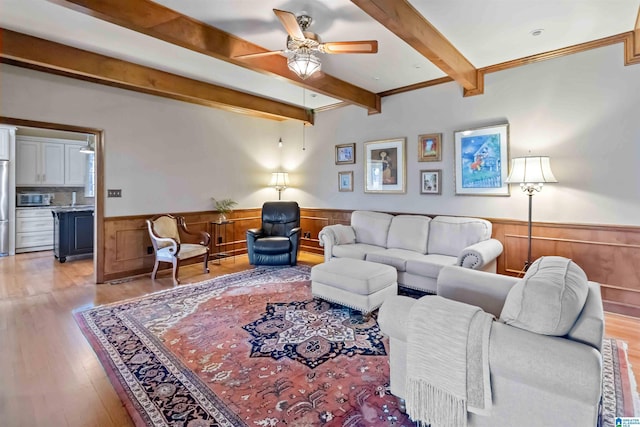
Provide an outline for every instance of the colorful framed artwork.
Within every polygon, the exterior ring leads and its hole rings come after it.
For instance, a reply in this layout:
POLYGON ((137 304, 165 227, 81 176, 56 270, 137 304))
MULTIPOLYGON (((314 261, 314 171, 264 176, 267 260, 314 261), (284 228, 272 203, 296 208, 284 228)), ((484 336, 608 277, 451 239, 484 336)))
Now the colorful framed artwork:
POLYGON ((339 172, 338 174, 339 192, 353 192, 353 171, 347 171, 345 172, 339 172))
POLYGON ((442 151, 442 136, 441 132, 436 134, 431 134, 419 135, 418 148, 418 162, 424 162, 441 161, 442 151))
POLYGON ((440 168, 436 170, 420 170, 420 194, 434 194, 441 195, 441 176, 442 172, 440 168))
POLYGON ((364 143, 365 173, 364 175, 365 193, 406 193, 406 138, 395 138, 384 140, 372 141, 364 143))
POLYGON ((454 132, 455 183, 456 195, 503 196, 510 196, 509 185, 505 182, 508 175, 509 145, 509 124, 500 124, 493 126, 454 132))
POLYGON ((351 143, 345 144, 336 145, 335 160, 335 165, 346 164, 354 164, 356 158, 355 147, 355 143, 351 143))

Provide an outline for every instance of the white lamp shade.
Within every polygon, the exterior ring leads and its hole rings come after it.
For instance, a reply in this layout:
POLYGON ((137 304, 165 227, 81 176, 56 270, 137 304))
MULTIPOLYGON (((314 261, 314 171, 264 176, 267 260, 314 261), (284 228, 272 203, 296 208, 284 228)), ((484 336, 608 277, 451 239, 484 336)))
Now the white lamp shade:
POLYGON ((274 187, 277 189, 283 189, 288 187, 289 185, 289 178, 288 173, 284 172, 273 172, 272 175, 271 179, 270 186, 274 187))
POLYGON ((553 183, 558 182, 552 172, 550 165, 550 158, 545 156, 539 157, 523 157, 511 159, 511 169, 508 177, 506 181, 508 183, 553 183))

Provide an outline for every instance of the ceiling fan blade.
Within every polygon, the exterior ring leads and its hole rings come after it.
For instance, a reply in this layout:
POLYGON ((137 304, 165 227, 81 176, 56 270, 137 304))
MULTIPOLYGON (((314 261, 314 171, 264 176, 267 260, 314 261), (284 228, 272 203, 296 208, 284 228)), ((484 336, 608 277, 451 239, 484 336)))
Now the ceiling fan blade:
POLYGON ((297 21, 296 17, 293 13, 286 11, 276 9, 272 9, 276 15, 280 20, 286 31, 293 39, 300 40, 304 40, 305 37, 297 21))
POLYGON ((378 42, 375 40, 367 40, 365 41, 332 42, 321 43, 319 48, 323 52, 329 54, 371 53, 378 53, 378 42))
POLYGON ((239 59, 254 58, 258 57, 267 56, 278 54, 284 54, 284 50, 278 50, 276 51, 263 52, 257 53, 249 54, 234 56, 234 58, 239 59))

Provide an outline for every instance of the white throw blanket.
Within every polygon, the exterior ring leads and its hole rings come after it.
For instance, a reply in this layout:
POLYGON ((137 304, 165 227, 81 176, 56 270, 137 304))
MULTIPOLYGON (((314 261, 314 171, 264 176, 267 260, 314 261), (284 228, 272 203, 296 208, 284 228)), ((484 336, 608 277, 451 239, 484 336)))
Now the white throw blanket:
POLYGON ((478 413, 487 413, 491 406, 491 391, 488 358, 489 337, 493 316, 474 306, 436 296, 428 296, 420 299, 413 306, 409 317, 407 349, 406 410, 413 420, 432 427, 461 427, 467 425, 467 410, 478 413))

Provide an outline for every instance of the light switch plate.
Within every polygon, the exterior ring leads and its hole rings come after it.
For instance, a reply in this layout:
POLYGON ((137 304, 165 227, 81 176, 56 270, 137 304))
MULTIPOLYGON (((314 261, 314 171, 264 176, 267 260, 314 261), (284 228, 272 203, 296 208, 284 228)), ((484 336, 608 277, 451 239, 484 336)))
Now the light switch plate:
POLYGON ((122 197, 122 190, 120 189, 108 189, 107 192, 107 197, 112 198, 118 198, 122 197))

